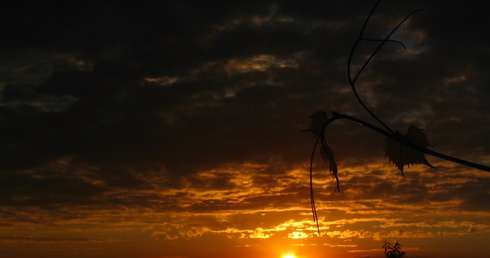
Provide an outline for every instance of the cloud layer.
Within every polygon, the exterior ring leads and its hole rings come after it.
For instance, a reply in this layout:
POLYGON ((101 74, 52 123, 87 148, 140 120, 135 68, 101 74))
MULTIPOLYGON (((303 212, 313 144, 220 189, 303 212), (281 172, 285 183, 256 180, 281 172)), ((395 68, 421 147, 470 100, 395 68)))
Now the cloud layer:
MULTIPOLYGON (((0 29, 6 37, 0 44, 0 223, 0 240, 15 257, 29 254, 68 256, 70 248, 88 247, 90 251, 77 253, 81 256, 120 257, 144 257, 213 255, 226 257, 235 252, 262 254, 263 250, 253 246, 273 246, 283 240, 300 249, 349 255, 371 255, 384 239, 401 241, 413 254, 428 255, 442 251, 439 246, 458 240, 465 244, 466 253, 489 237, 489 174, 427 157, 438 170, 417 166, 406 169, 405 178, 383 156, 383 137, 349 121, 337 122, 328 129, 328 140, 338 160, 342 193, 333 193, 335 186, 319 157, 315 162, 315 183, 322 233, 319 238, 309 210, 308 167, 313 138, 302 130, 309 128, 309 116, 318 110, 343 112, 375 123, 357 102, 347 82, 346 67, 349 52, 373 3, 358 1, 346 3, 315 2, 307 3, 255 1, 245 3, 178 1, 160 3, 116 4, 67 3, 62 5, 11 3, 0 17, 0 29), (209 250, 209 241, 231 244, 226 248, 209 250), (20 248, 29 242, 30 252, 20 248), (190 243, 195 251, 183 248, 190 243)), ((362 99, 382 120, 403 134, 412 123, 425 129, 434 150, 488 165, 490 160, 490 94, 488 68, 490 64, 485 3, 447 2, 441 3, 382 1, 365 31, 367 38, 382 38, 410 11, 423 8, 392 36, 406 45, 408 50, 387 43, 359 78, 357 88, 362 99)), ((353 66, 356 70, 378 43, 364 41, 354 55, 353 66)))

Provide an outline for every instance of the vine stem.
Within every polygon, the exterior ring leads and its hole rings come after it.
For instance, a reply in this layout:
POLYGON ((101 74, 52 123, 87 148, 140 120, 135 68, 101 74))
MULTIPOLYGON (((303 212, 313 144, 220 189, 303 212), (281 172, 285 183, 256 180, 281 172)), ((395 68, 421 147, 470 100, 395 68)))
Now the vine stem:
POLYGON ((355 84, 357 80, 369 63, 383 46, 386 42, 392 42, 400 44, 405 48, 404 44, 400 42, 395 40, 391 40, 390 38, 407 19, 413 15, 422 10, 420 9, 416 10, 412 12, 403 19, 384 39, 380 40, 366 39, 362 37, 369 21, 380 1, 378 0, 371 10, 365 21, 358 37, 349 55, 347 67, 347 72, 349 83, 353 91, 356 98, 363 108, 389 132, 394 134, 394 131, 388 126, 367 107, 360 97, 355 87, 355 84), (353 78, 351 72, 351 68, 352 58, 356 49, 359 44, 362 40, 369 41, 380 41, 380 43, 376 49, 375 49, 357 72, 353 78))
POLYGON ((386 136, 403 144, 409 147, 425 153, 436 157, 456 163, 474 168, 485 171, 490 172, 490 167, 488 166, 461 159, 444 154, 426 148, 418 145, 412 142, 404 137, 399 137, 397 134, 389 132, 367 122, 357 118, 347 115, 336 112, 332 112, 333 116, 329 122, 339 119, 344 119, 352 121, 360 124, 368 128, 386 136))
POLYGON ((316 222, 318 233, 320 236, 320 230, 318 218, 316 208, 314 196, 313 181, 313 164, 315 151, 317 147, 320 137, 317 137, 317 138, 314 145, 310 160, 310 196, 312 212, 313 217, 313 221, 316 222))

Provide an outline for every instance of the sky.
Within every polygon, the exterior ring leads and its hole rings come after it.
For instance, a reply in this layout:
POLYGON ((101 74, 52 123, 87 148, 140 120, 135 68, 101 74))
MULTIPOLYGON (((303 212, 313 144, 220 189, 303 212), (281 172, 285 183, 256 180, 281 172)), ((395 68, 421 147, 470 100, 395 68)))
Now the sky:
MULTIPOLYGON (((3 4, 0 10, 0 160, 0 256, 11 258, 79 257, 172 258, 283 258, 287 253, 298 258, 349 258, 384 257, 382 243, 399 241, 408 258, 443 258, 484 257, 490 250, 490 173, 427 155, 427 160, 437 168, 420 165, 405 167, 403 176, 384 154, 385 137, 357 123, 340 119, 328 126, 327 139, 339 166, 340 194, 320 154, 314 157, 314 186, 320 233, 313 222, 309 194, 309 163, 315 138, 308 131, 311 115, 318 111, 341 112, 380 126, 358 103, 349 85, 346 72, 349 54, 375 1, 178 1, 116 1, 14 2, 3 4)), ((365 38, 382 39, 410 12, 420 9, 391 36, 406 45, 406 51, 398 43, 385 44, 355 83, 362 101, 391 128, 405 134, 411 124, 424 129, 434 151, 490 166, 490 58, 488 4, 484 1, 395 1, 381 1, 364 33, 365 38)), ((380 42, 362 41, 353 56, 351 67, 354 73, 380 42)))

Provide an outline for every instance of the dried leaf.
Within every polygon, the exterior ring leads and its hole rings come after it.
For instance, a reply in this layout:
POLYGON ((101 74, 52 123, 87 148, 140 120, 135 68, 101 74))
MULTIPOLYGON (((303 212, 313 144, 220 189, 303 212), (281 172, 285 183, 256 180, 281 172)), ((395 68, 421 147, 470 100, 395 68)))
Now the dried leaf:
POLYGON ((325 140, 325 138, 321 137, 321 144, 322 142, 321 149, 321 155, 325 162, 329 161, 329 171, 331 172, 332 178, 336 180, 336 186, 337 184, 335 191, 341 192, 340 191, 340 185, 338 175, 338 171, 337 164, 335 160, 334 155, 332 151, 325 140))
MULTIPOLYGON (((387 138, 385 141, 385 155, 389 158, 390 162, 396 165, 403 175, 403 170, 404 166, 408 166, 416 164, 424 164, 428 166, 433 167, 426 159, 423 152, 412 148, 401 143, 391 138, 387 138)), ((413 143, 421 147, 426 147, 431 146, 427 138, 427 136, 423 130, 411 124, 405 136, 400 136, 413 143)))
POLYGON ((317 111, 312 115, 310 116, 311 120, 311 124, 309 129, 305 131, 309 131, 311 132, 316 136, 323 134, 325 127, 328 122, 329 118, 327 113, 323 111, 317 111))

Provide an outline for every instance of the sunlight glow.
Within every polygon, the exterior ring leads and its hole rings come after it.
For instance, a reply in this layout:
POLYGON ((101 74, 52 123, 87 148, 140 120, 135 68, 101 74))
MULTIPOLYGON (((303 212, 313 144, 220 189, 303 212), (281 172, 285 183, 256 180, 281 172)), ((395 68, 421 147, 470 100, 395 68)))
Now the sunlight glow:
POLYGON ((288 234, 288 238, 297 239, 304 239, 308 238, 308 234, 304 232, 298 232, 296 231, 288 234))
POLYGON ((281 257, 283 258, 296 258, 296 256, 292 254, 286 254, 281 257))

